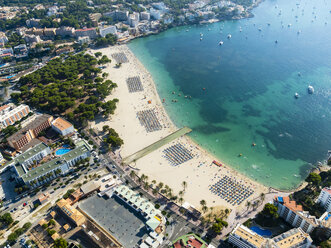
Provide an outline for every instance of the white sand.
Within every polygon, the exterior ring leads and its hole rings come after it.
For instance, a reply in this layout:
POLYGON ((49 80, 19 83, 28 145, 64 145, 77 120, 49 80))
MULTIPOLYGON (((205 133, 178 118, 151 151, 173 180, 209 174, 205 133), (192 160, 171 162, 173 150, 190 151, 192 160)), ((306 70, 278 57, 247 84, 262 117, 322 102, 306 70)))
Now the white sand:
MULTIPOLYGON (((98 50, 112 59, 112 63, 107 66, 105 72, 109 73, 109 79, 118 84, 118 86, 107 100, 118 98, 119 102, 114 115, 108 120, 97 120, 91 123, 91 127, 101 130, 103 125, 108 125, 116 130, 124 141, 124 144, 120 150, 120 155, 124 158, 159 140, 177 129, 170 120, 163 107, 156 90, 152 77, 136 57, 132 53, 126 45, 112 47, 98 50), (157 111, 159 120, 164 128, 159 131, 147 133, 145 129, 140 123, 136 115, 136 111, 153 108, 157 111), (126 78, 139 75, 144 88, 144 92, 133 93, 129 93, 126 82, 126 78), (120 68, 115 68, 116 61, 110 55, 120 52, 125 53, 129 61, 128 63, 123 63, 120 68), (149 99, 152 103, 148 104, 149 99)), ((260 184, 249 179, 228 167, 229 166, 218 167, 211 163, 215 158, 203 150, 187 137, 182 137, 172 142, 172 144, 181 143, 194 154, 194 158, 178 166, 171 166, 167 160, 163 157, 163 150, 172 145, 169 144, 161 148, 138 160, 134 166, 139 169, 138 174, 143 174, 147 175, 149 181, 155 180, 169 186, 176 194, 183 189, 182 182, 186 181, 188 185, 184 196, 184 200, 200 209, 200 200, 204 199, 207 203, 207 207, 214 206, 218 206, 233 209, 239 206, 232 206, 218 196, 216 196, 209 191, 209 186, 217 182, 222 176, 227 175, 234 178, 255 191, 255 193, 247 200, 251 200, 259 196, 262 192, 267 193, 268 189, 260 184)), ((240 205, 240 209, 245 207, 245 201, 240 205)))

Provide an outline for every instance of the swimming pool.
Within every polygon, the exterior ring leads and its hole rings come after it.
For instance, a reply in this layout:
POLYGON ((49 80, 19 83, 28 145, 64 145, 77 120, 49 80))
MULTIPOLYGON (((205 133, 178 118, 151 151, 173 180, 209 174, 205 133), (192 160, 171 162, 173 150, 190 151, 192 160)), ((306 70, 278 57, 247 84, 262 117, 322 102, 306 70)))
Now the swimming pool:
POLYGON ((71 152, 71 149, 61 148, 62 149, 58 149, 55 153, 56 155, 60 156, 65 154, 69 152, 70 150, 71 152))
POLYGON ((272 235, 272 232, 269 230, 261 229, 260 227, 256 226, 252 226, 250 229, 255 232, 261 236, 268 237, 272 235))

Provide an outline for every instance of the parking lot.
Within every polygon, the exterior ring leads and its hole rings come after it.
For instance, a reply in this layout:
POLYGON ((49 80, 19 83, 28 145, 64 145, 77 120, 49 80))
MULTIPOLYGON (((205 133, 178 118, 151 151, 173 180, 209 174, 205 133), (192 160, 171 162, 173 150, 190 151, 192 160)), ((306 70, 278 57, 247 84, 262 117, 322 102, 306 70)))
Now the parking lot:
POLYGON ((16 196, 17 195, 14 190, 15 189, 16 181, 13 179, 11 179, 12 172, 10 170, 6 170, 6 171, 0 174, 1 185, 0 186, 0 195, 1 199, 5 198, 7 200, 5 201, 13 200, 16 196))

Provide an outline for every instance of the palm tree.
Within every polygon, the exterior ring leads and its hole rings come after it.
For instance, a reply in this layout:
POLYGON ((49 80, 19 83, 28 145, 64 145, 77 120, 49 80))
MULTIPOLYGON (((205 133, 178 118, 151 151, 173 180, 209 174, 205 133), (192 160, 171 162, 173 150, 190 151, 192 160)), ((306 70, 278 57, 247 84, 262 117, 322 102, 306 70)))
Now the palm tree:
POLYGON ((230 210, 226 208, 225 210, 225 214, 228 215, 230 211, 228 211, 230 210))
POLYGON ((149 189, 149 185, 148 182, 145 182, 144 185, 144 189, 148 190, 149 189))
POLYGON ((246 203, 247 211, 251 205, 251 202, 247 201, 246 203))
POLYGON ((204 205, 202 208, 202 210, 205 214, 207 212, 208 208, 208 207, 204 205))
POLYGON ((138 182, 141 183, 142 181, 142 176, 140 177, 138 177, 138 182))
POLYGON ((205 200, 201 200, 200 203, 200 204, 202 207, 202 211, 205 212, 206 202, 205 200))
POLYGON ((153 185, 156 184, 156 180, 152 180, 152 183, 153 185))
POLYGON ((161 190, 163 187, 164 185, 161 181, 158 185, 159 190, 161 190))
POLYGON ((265 194, 263 192, 262 194, 261 192, 260 197, 262 204, 265 198, 265 194))
POLYGON ((132 170, 131 170, 129 175, 130 175, 131 178, 134 178, 135 176, 135 172, 132 170))
POLYGON ((178 200, 181 205, 182 205, 184 200, 181 196, 178 200))
POLYGON ((182 197, 184 194, 184 192, 183 191, 179 191, 178 195, 182 197))
POLYGON ((187 186, 187 182, 185 181, 182 182, 182 183, 183 188, 184 192, 187 186))

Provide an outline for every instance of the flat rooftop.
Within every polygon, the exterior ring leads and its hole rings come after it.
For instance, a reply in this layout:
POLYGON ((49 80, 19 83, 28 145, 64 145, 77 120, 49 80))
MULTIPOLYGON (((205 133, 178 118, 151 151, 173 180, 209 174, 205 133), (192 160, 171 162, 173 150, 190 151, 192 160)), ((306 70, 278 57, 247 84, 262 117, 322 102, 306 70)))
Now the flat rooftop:
POLYGON ((124 202, 114 195, 112 198, 106 199, 95 195, 85 200, 80 203, 79 207, 98 223, 102 227, 113 236, 126 248, 131 248, 136 247, 136 244, 142 239, 146 238, 148 234, 147 228, 145 224, 145 221, 142 216, 135 211, 129 206, 124 202))
POLYGON ((245 240, 256 247, 262 247, 266 240, 261 236, 254 232, 242 225, 240 225, 232 232, 244 240, 245 240))
POLYGON ((38 142, 40 143, 32 147, 20 155, 16 157, 12 160, 6 163, 8 164, 5 165, 15 165, 19 163, 20 164, 34 156, 44 150, 47 149, 48 146, 45 144, 41 142, 38 142))
POLYGON ((45 122, 52 117, 53 116, 51 116, 47 114, 42 114, 44 115, 39 116, 33 121, 23 128, 14 134, 9 137, 8 137, 7 141, 9 142, 12 141, 16 141, 22 138, 23 135, 29 130, 33 130, 37 127, 38 127, 43 123, 45 122))
POLYGON ((76 148, 65 154, 60 157, 59 157, 39 166, 29 171, 24 175, 21 176, 24 182, 27 182, 47 173, 53 170, 63 163, 65 161, 69 161, 74 158, 78 157, 87 152, 91 149, 90 147, 85 141, 81 141, 76 144, 76 148))

